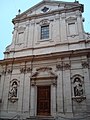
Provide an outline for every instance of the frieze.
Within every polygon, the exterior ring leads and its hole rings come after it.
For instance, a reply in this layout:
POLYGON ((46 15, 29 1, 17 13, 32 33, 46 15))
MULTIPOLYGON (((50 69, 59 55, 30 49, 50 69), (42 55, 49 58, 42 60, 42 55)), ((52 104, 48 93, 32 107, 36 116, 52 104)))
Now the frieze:
POLYGON ((51 70, 53 69, 50 67, 42 67, 35 70, 38 71, 44 71, 42 72, 46 71, 51 70))

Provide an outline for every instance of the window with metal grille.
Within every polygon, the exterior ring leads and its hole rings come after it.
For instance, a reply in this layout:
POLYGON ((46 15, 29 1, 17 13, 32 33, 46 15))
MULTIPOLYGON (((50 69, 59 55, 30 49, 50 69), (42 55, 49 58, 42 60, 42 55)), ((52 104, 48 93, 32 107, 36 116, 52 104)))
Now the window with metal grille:
POLYGON ((44 25, 46 26, 41 26, 41 39, 45 39, 49 38, 49 25, 44 25))

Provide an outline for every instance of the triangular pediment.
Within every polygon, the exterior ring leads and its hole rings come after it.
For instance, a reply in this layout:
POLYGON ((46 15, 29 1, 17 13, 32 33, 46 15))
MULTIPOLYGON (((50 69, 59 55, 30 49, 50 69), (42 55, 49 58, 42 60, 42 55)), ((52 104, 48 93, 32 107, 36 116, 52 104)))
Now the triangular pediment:
POLYGON ((48 0, 44 0, 40 2, 29 9, 19 15, 16 16, 17 19, 19 16, 19 19, 22 18, 30 17, 34 15, 35 15, 43 14, 44 12, 44 14, 48 12, 51 12, 57 10, 63 10, 69 8, 80 6, 82 5, 77 2, 68 2, 56 1, 48 0))
POLYGON ((67 20, 65 21, 70 21, 75 20, 78 18, 76 17, 69 17, 65 19, 67 20))

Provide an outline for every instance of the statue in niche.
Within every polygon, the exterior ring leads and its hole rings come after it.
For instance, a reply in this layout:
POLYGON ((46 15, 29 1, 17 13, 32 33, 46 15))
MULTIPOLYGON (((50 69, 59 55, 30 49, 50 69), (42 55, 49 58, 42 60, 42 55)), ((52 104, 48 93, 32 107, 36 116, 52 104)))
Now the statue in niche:
POLYGON ((74 96, 83 96, 83 88, 80 78, 75 78, 74 83, 74 96))
POLYGON ((10 96, 10 98, 17 97, 17 86, 18 86, 16 81, 15 80, 12 84, 12 86, 9 92, 10 96))

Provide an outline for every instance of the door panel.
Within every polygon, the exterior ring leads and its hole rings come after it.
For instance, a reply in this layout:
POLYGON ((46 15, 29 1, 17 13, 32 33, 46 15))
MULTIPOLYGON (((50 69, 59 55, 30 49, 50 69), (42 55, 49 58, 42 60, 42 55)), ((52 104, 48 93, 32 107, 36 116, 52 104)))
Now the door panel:
POLYGON ((38 86, 37 89, 37 115, 50 115, 50 86, 38 86))

